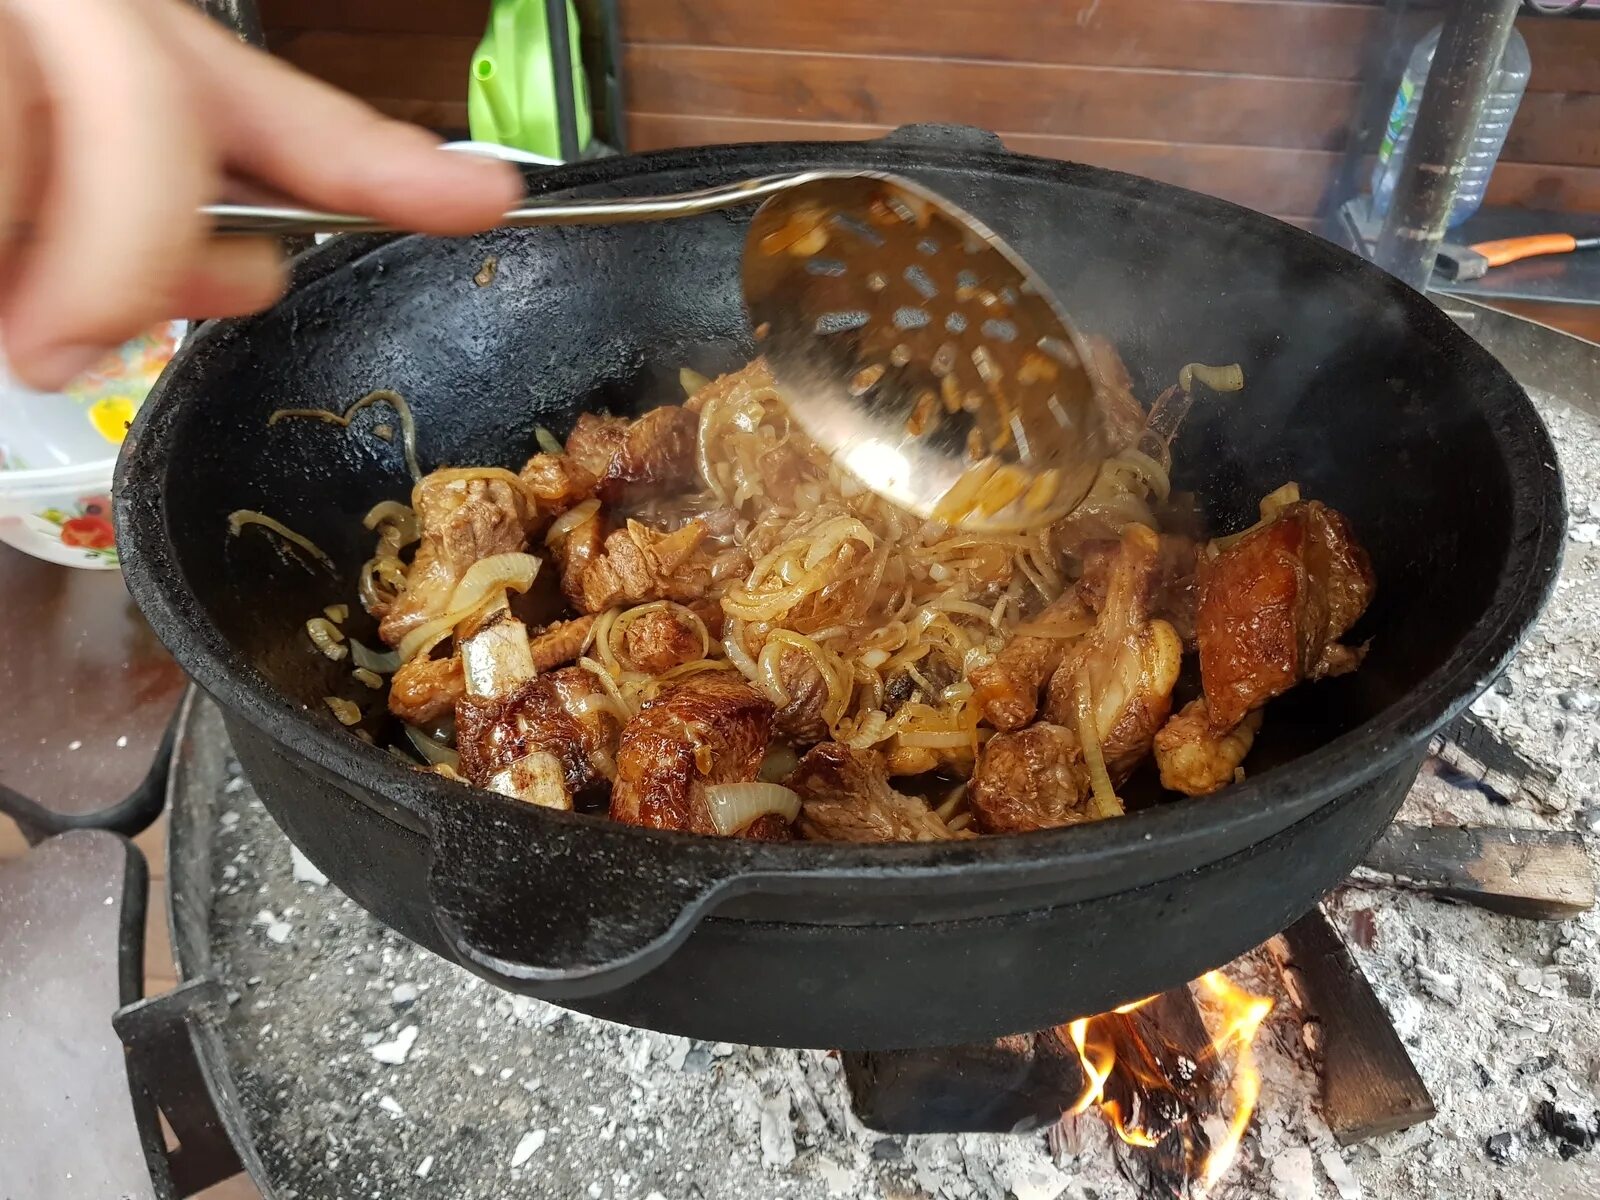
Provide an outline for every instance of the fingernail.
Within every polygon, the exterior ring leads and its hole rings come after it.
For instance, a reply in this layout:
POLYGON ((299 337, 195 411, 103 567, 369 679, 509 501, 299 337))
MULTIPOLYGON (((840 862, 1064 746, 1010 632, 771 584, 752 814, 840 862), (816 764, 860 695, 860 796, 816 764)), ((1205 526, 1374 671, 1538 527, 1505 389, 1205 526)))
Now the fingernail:
POLYGON ((22 361, 12 363, 13 370, 24 383, 38 390, 52 391, 59 390, 92 366, 108 352, 107 347, 78 344, 67 344, 42 349, 24 356, 22 361))

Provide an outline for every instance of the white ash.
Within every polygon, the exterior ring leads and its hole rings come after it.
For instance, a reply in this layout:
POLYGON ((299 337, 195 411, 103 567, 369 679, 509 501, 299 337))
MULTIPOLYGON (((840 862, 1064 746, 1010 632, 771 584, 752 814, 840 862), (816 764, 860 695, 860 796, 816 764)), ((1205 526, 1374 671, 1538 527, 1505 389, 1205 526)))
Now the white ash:
MULTIPOLYGON (((237 773, 221 787, 213 952, 224 984, 241 997, 225 1027, 251 1125, 279 1195, 481 1200, 506 1196, 611 1200, 730 1200, 752 1196, 812 1200, 1135 1200, 1139 1191, 1119 1173, 1109 1133, 1093 1115, 1063 1122, 1052 1135, 882 1137, 853 1117, 836 1055, 704 1043, 621 1027, 499 992, 387 931, 337 890, 299 884, 287 844, 237 773), (281 945, 246 931, 290 920, 299 933, 281 945), (405 1120, 364 1096, 389 1098, 405 1120)), ((1288 1197, 1322 1200, 1493 1200, 1526 1195, 1600 1196, 1600 1150, 1583 1147, 1600 1135, 1599 919, 1593 912, 1561 924, 1522 921, 1395 891, 1346 887, 1328 903, 1438 1103, 1432 1123, 1348 1149, 1338 1147, 1318 1113, 1318 1084, 1300 1020, 1269 955, 1258 951, 1229 968, 1239 982, 1278 1001, 1256 1044, 1262 1088, 1257 1120, 1214 1199, 1288 1197)), ((1518 751, 1561 774, 1543 811, 1501 805, 1424 773, 1401 815, 1409 821, 1592 831, 1600 827, 1600 563, 1600 451, 1600 422, 1583 413, 1543 403, 1566 473, 1573 531, 1552 607, 1524 649, 1475 711, 1518 751)))
POLYGON ((293 878, 298 882, 310 883, 316 886, 325 886, 328 882, 327 876, 311 862, 309 858, 297 847, 291 845, 290 850, 293 874, 293 878))
POLYGON ((405 1064, 419 1035, 419 1031, 416 1026, 405 1026, 392 1041, 373 1045, 370 1049, 371 1057, 381 1063, 397 1066, 405 1064))

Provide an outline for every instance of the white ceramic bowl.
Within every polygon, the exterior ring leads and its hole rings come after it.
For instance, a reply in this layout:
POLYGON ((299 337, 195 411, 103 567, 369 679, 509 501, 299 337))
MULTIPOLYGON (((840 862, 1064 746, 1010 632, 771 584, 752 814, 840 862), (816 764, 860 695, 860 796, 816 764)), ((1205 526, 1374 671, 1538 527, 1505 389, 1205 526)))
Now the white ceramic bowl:
POLYGON ((133 341, 57 394, 32 392, 11 380, 0 362, 0 540, 47 561, 88 568, 113 569, 119 565, 111 521, 110 492, 116 456, 127 426, 184 334, 182 322, 169 324, 133 341))

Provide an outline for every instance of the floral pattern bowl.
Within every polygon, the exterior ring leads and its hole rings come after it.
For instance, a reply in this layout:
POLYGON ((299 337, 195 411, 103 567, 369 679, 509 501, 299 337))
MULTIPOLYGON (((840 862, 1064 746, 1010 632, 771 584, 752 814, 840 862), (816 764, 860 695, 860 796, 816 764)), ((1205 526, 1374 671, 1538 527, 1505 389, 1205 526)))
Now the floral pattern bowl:
POLYGON ((171 323, 130 342, 57 394, 34 393, 9 380, 0 363, 0 541, 52 562, 86 568, 113 569, 120 566, 111 519, 110 490, 117 452, 134 414, 172 356, 183 333, 182 323, 171 323))

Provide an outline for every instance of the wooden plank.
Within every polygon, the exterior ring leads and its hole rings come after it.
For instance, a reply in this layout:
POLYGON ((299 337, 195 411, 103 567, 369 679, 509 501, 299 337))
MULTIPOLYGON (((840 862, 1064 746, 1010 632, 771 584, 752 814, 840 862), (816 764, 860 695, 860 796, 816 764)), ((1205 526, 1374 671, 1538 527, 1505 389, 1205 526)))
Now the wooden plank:
MULTIPOLYGON (((1181 146, 1161 143, 1006 133, 1001 135, 1008 146, 1021 152, 1093 164, 1138 174, 1215 195, 1261 210, 1307 218, 1318 210, 1324 188, 1337 166, 1338 156, 1332 152, 1216 146, 1181 146)), ((771 140, 847 140, 879 137, 890 130, 890 126, 791 121, 753 120, 631 112, 628 118, 632 148, 640 150, 689 145, 771 140)))
POLYGON ((1435 1104, 1383 1007, 1340 936, 1320 909, 1315 909, 1269 943, 1291 993, 1307 1021, 1308 1043, 1321 1062, 1323 1115, 1336 1139, 1344 1146, 1404 1129, 1435 1116, 1435 1104))
POLYGON ((1375 882, 1459 900, 1513 916, 1561 921, 1595 907, 1595 877, 1582 838, 1573 831, 1516 830, 1490 827, 1427 827, 1397 823, 1388 829, 1352 877, 1361 883, 1375 882))
MULTIPOLYGON (((1081 162, 1142 175, 1217 196, 1263 211, 1305 218, 1319 211, 1324 191, 1336 172, 1339 156, 1333 152, 1255 147, 1207 146, 1001 132, 1005 144, 1020 152, 1081 162)), ((631 111, 628 118, 633 149, 644 150, 673 146, 771 140, 844 140, 874 138, 890 131, 890 126, 819 122, 700 117, 631 111)), ((1555 211, 1588 211, 1600 209, 1600 169, 1502 162, 1495 172, 1488 194, 1488 203, 1555 211)))
POLYGON ((468 107, 465 100, 458 101, 390 98, 378 97, 368 99, 368 103, 387 116, 422 126, 435 131, 461 132, 469 126, 468 107))
POLYGON ((29 846, 20 829, 14 821, 4 815, 0 815, 0 862, 13 859, 19 859, 28 852, 29 846))
POLYGON ((1364 42, 1379 26, 1380 14, 1369 7, 1346 4, 1173 0, 1159 5, 1118 0, 1055 0, 1029 4, 1024 18, 1005 19, 973 0, 807 0, 803 3, 751 3, 747 0, 622 0, 621 31, 627 42, 799 51, 828 51, 883 56, 914 56, 1125 67, 1223 71, 1335 80, 1359 80, 1364 42))
POLYGON ((900 58, 863 55, 781 53, 674 46, 632 46, 623 53, 630 105, 644 112, 893 125, 919 121, 964 123, 1016 133, 1334 150, 1340 148, 1359 88, 1355 83, 1168 71, 1131 72, 1107 68, 900 58))
POLYGON ((1524 97, 1508 137, 1503 156, 1504 161, 1600 167, 1600 94, 1530 93, 1524 97))
POLYGON ((133 839, 135 845, 144 856, 150 878, 154 880, 163 880, 166 876, 166 854, 167 818, 164 813, 160 818, 142 833, 133 839))
POLYGON ((1511 746, 1494 730, 1469 710, 1459 716, 1430 740, 1428 765, 1456 772, 1460 778, 1448 781, 1460 787, 1463 783, 1484 791, 1497 803, 1529 806, 1537 810, 1545 808, 1558 777, 1558 771, 1534 762, 1511 746))
POLYGON ((481 37, 487 26, 490 7, 488 0, 340 0, 258 0, 262 22, 268 31, 313 30, 320 31, 440 34, 481 37))
POLYGON ((159 979, 175 978, 175 973, 168 922, 168 892, 165 880, 151 880, 145 914, 144 959, 144 976, 159 979))
POLYGON ((304 71, 363 98, 393 98, 465 102, 471 59, 480 37, 391 33, 381 34, 317 31, 269 33, 269 45, 275 54, 304 71))
POLYGON ((1589 341, 1600 343, 1600 305, 1565 304, 1542 302, 1485 298, 1482 302, 1490 306, 1554 328, 1589 341))
POLYGON ((1600 93, 1600 20, 1524 16, 1516 22, 1527 43, 1534 68, 1528 84, 1530 93, 1545 92, 1600 93))

